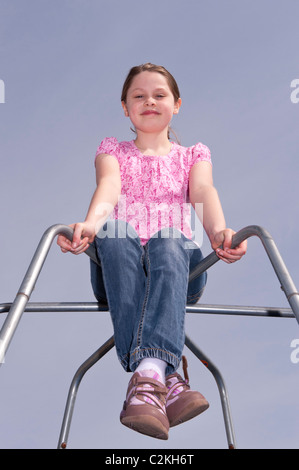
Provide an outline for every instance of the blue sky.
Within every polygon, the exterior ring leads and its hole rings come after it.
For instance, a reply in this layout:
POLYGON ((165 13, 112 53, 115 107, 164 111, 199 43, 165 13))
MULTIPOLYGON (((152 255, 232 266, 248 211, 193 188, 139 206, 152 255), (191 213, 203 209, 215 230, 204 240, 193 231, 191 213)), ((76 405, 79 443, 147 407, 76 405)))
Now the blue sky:
MULTIPOLYGON (((124 1, 114 0, 0 0, 0 79, 5 85, 5 102, 0 103, 1 206, 2 226, 0 233, 0 283, 1 303, 13 301, 39 240, 46 229, 56 223, 68 224, 84 219, 95 186, 94 155, 99 142, 108 135, 129 141, 133 138, 128 120, 123 117, 120 101, 122 83, 131 66, 149 61, 165 65, 178 80, 183 103, 180 113, 172 123, 183 145, 189 146, 201 141, 210 147, 213 161, 215 185, 219 191, 228 225, 236 230, 251 224, 261 225, 271 233, 296 285, 299 281, 297 245, 298 233, 298 143, 299 103, 291 102, 292 80, 299 79, 298 58, 298 22, 299 6, 297 1, 195 0, 124 1)), ((188 314, 186 321, 186 331, 220 369, 228 386, 238 448, 298 448, 298 415, 299 365, 291 362, 291 341, 299 337, 299 327, 295 319, 245 318, 188 314)), ((113 333, 108 314, 33 314, 24 314, 1 369, 0 448, 56 448, 68 388, 76 368, 113 333)), ((118 423, 129 377, 121 368, 113 350, 85 376, 79 391, 69 441, 69 448, 226 448, 226 439, 217 388, 207 370, 187 351, 191 384, 208 398, 211 407, 203 416, 171 430, 168 442, 161 442, 132 432, 118 423)), ((209 281, 201 303, 289 307, 259 240, 250 238, 248 253, 240 263, 230 266, 219 263, 209 270, 209 281)), ((35 302, 94 301, 89 279, 89 264, 86 256, 62 255, 54 243, 31 298, 35 302)), ((211 250, 206 238, 202 250, 208 255, 211 250)))

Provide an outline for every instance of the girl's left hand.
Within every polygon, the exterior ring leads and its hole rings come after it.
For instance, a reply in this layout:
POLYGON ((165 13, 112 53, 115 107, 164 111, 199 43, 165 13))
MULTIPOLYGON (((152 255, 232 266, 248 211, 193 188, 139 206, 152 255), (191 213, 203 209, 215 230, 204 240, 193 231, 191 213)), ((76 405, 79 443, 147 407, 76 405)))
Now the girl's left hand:
POLYGON ((225 229, 215 234, 215 235, 211 241, 212 248, 215 250, 218 257, 227 263, 233 263, 241 259, 245 254, 247 250, 247 242, 246 240, 241 243, 233 249, 231 248, 232 238, 236 232, 230 229, 225 229))

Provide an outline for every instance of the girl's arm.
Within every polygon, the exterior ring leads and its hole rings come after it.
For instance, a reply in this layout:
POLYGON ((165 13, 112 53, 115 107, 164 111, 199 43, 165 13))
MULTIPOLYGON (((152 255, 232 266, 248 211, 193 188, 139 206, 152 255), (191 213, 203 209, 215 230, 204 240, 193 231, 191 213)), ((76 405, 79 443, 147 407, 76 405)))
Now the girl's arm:
POLYGON ((218 193, 213 184, 212 167, 209 162, 202 161, 195 164, 191 169, 189 179, 189 191, 190 201, 202 223, 205 231, 211 243, 212 247, 220 258, 229 263, 239 260, 246 253, 247 245, 246 240, 234 249, 231 248, 232 238, 234 231, 226 227, 226 224, 218 193), (203 211, 201 211, 197 204, 203 204, 203 211), (222 245, 222 249, 218 248, 222 245))
POLYGON ((115 157, 105 154, 97 155, 96 164, 96 178, 97 186, 90 203, 90 205, 84 222, 73 224, 71 226, 74 230, 73 239, 70 241, 62 235, 58 236, 57 243, 61 248, 64 253, 69 251, 75 254, 80 254, 86 250, 94 239, 97 233, 104 224, 118 202, 119 195, 121 194, 121 181, 119 165, 115 157))

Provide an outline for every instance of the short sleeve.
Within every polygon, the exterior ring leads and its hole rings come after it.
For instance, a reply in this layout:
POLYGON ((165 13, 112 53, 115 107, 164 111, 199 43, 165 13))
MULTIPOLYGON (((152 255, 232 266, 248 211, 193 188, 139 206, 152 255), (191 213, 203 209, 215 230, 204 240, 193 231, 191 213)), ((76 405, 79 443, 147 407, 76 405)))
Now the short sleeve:
POLYGON ((96 153, 95 158, 100 154, 107 154, 112 155, 118 158, 119 152, 119 144, 117 139, 113 137, 107 137, 102 141, 97 149, 96 153))
POLYGON ((205 145, 201 143, 198 143, 192 147, 192 155, 190 168, 196 163, 200 162, 201 161, 206 161, 212 164, 211 157, 211 153, 209 148, 205 145))

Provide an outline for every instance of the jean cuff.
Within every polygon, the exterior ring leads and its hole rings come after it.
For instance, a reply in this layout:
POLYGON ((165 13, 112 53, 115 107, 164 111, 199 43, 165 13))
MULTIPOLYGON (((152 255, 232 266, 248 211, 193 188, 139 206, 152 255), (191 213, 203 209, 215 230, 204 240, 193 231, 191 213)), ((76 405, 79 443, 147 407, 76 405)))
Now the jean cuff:
POLYGON ((165 372, 166 376, 170 374, 175 372, 178 368, 181 360, 181 358, 179 358, 175 355, 166 350, 159 348, 136 348, 131 355, 130 365, 130 369, 133 373, 138 366, 141 360, 145 358, 157 358, 167 362, 167 366, 165 372))

